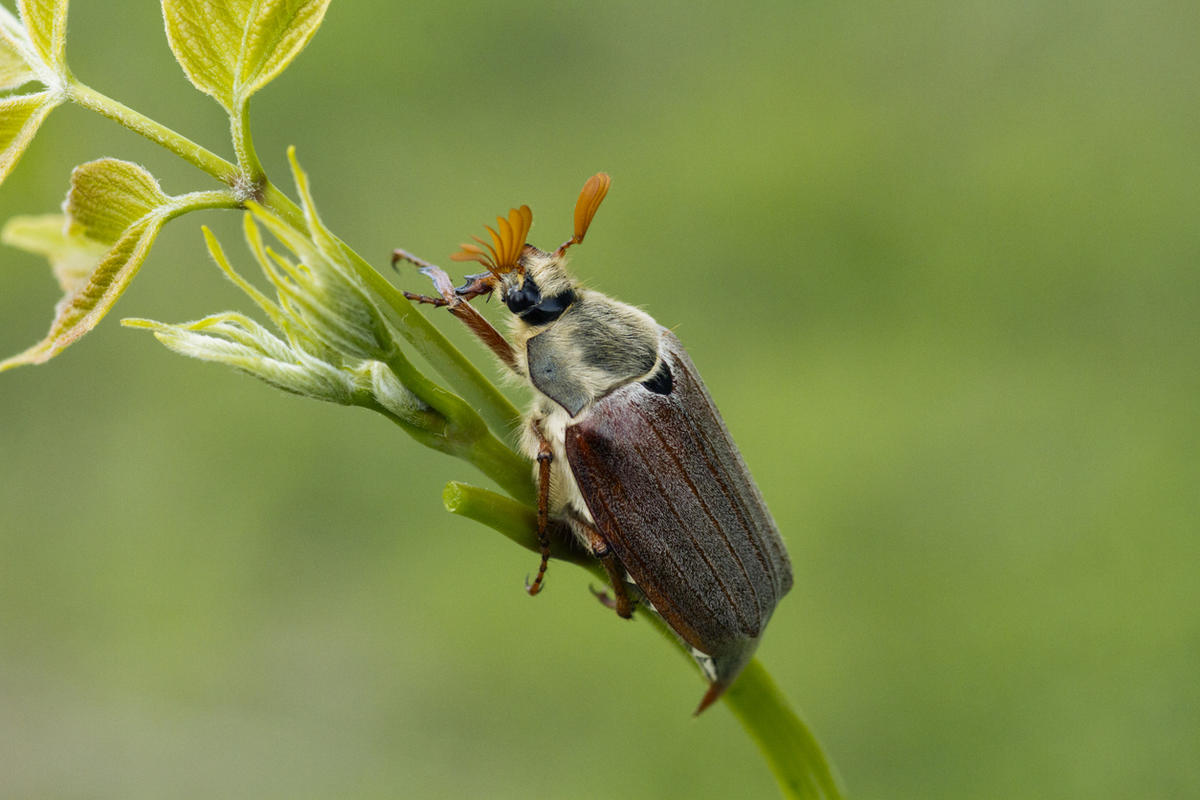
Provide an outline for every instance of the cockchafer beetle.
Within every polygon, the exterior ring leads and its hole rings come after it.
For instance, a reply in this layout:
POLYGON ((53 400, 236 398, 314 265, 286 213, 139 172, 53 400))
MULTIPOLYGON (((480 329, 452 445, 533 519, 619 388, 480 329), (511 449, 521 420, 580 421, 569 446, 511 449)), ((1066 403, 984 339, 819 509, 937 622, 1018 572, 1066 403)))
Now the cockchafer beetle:
POLYGON ((676 336, 641 310, 579 285, 566 270, 566 250, 581 242, 612 181, 602 172, 586 181, 575 207, 574 235, 551 253, 526 243, 533 216, 527 205, 512 210, 487 231, 491 240, 462 245, 452 260, 478 262, 487 269, 456 289, 443 269, 397 249, 392 259, 415 262, 433 281, 440 297, 405 293, 409 299, 444 306, 463 322, 515 373, 531 385, 535 397, 521 433, 521 447, 534 460, 538 494, 538 535, 542 557, 536 578, 525 586, 532 596, 542 588, 549 557, 550 518, 561 521, 587 550, 601 561, 610 579, 614 597, 601 597, 623 617, 631 617, 636 602, 643 602, 659 615, 689 648, 711 684, 696 711, 697 715, 722 695, 750 659, 777 604, 792 586, 790 561, 776 525, 693 364, 676 336), (468 303, 479 295, 498 295, 511 313, 510 337, 504 337, 468 303))

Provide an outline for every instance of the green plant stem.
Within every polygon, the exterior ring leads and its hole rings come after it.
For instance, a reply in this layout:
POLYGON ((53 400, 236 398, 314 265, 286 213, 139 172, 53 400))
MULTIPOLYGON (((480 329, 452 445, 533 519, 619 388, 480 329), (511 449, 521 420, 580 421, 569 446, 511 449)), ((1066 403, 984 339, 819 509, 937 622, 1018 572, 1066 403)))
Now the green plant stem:
MULTIPOLYGON (((475 521, 492 528, 522 547, 536 553, 540 552, 540 545, 537 538, 537 510, 529 503, 520 502, 491 491, 453 480, 447 484, 443 492, 443 502, 448 511, 475 521)), ((597 560, 573 545, 568 535, 551 535, 551 555, 555 559, 572 563, 589 570, 594 576, 603 581, 607 580, 606 574, 597 560)))
POLYGON ((474 439, 465 458, 498 484, 516 501, 526 503, 536 503, 536 495, 530 461, 516 453, 509 447, 488 432, 484 431, 474 439))
MULTIPOLYGON (((381 404, 371 395, 364 393, 354 404, 383 414, 424 446, 466 460, 510 494, 527 502, 533 502, 535 494, 529 462, 520 456, 489 432, 485 430, 467 439, 447 433, 445 418, 435 410, 424 412, 430 418, 423 423, 398 415, 381 404), (433 430, 439 420, 443 427, 441 432, 433 430)), ((520 504, 508 498, 508 502, 520 504)))
POLYGON ((239 207, 239 202, 229 190, 211 190, 192 192, 172 198, 168 218, 172 219, 188 212, 206 209, 231 209, 239 207))
MULTIPOLYGON (((398 415, 376 401, 373 396, 365 393, 354 404, 383 414, 424 446, 464 459, 514 497, 522 498, 526 502, 533 502, 535 494, 529 463, 489 432, 485 430, 466 440, 444 432, 447 424, 440 413, 432 410, 425 412, 430 418, 424 424, 398 415), (440 420, 443 432, 432 430, 440 420)), ((496 494, 510 503, 520 505, 517 501, 496 494)))
POLYGON ((236 182, 239 172, 237 166, 178 133, 80 82, 72 77, 67 87, 67 95, 76 104, 100 114, 151 140, 224 183, 231 186, 236 182))
POLYGON ((409 360, 399 348, 394 348, 384 361, 405 387, 436 412, 444 421, 440 435, 422 439, 427 445, 467 460, 495 481, 513 497, 524 502, 534 502, 534 491, 529 461, 498 439, 489 429, 486 421, 462 398, 425 377, 409 360))
POLYGON ((775 682, 756 657, 746 667, 722 698, 758 746, 779 783, 784 797, 808 800, 837 800, 844 797, 839 782, 814 735, 788 703, 775 682))
POLYGON ((246 177, 250 186, 256 189, 266 184, 266 175, 254 147, 250 129, 249 114, 249 101, 247 97, 240 105, 236 114, 230 116, 231 130, 231 135, 238 164, 242 172, 246 177))

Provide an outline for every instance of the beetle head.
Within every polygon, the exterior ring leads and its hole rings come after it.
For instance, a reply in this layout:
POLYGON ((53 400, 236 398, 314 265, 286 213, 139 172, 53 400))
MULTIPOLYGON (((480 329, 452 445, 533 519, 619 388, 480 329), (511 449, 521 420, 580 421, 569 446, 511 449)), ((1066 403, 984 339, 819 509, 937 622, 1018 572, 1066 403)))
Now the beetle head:
POLYGON ((468 298, 494 292, 504 301, 509 310, 531 324, 544 324, 554 320, 575 300, 574 282, 564 268, 567 248, 582 242, 590 224, 611 183, 611 178, 605 173, 597 173, 586 182, 577 201, 574 217, 574 235, 553 252, 544 251, 524 242, 532 223, 532 213, 527 205, 511 209, 507 218, 497 218, 497 228, 487 226, 490 242, 474 236, 476 244, 465 244, 450 258, 457 261, 474 261, 484 266, 488 271, 469 278, 466 285, 457 290, 460 295, 468 298))

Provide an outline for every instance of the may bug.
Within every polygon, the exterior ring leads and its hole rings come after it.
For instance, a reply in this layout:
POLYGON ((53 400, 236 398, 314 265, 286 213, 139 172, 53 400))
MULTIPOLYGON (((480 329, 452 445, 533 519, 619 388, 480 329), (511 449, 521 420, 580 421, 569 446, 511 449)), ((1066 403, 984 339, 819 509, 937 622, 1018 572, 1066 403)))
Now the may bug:
POLYGON ((533 218, 527 205, 513 210, 488 230, 489 240, 464 245, 451 259, 477 262, 487 269, 456 289, 442 269, 397 249, 392 260, 414 261, 434 282, 440 297, 406 294, 408 298, 446 307, 488 345, 506 366, 529 383, 535 395, 521 435, 521 447, 534 461, 539 493, 538 534, 543 556, 536 578, 526 588, 531 595, 541 590, 549 556, 549 520, 561 520, 606 569, 614 592, 609 604, 628 619, 637 601, 649 605, 688 646, 711 684, 696 713, 714 703, 749 661, 776 606, 792 585, 790 562, 778 529, 690 358, 675 335, 639 309, 578 285, 566 270, 566 250, 581 242, 612 181, 602 172, 587 180, 576 203, 573 236, 551 253, 525 243, 533 218), (468 304, 479 295, 498 295, 511 313, 510 335, 506 339, 468 304))

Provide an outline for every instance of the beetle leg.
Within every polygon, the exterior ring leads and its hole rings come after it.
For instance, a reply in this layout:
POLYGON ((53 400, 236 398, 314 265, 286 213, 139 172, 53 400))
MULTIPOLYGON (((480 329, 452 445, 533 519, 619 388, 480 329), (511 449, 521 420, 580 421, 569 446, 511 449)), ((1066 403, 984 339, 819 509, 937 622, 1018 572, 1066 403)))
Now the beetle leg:
POLYGON ((510 369, 514 372, 519 372, 516 354, 510 343, 481 315, 468 303, 460 298, 456 298, 454 302, 450 302, 448 306, 450 313, 461 321, 510 369))
POLYGON ((586 538, 588 547, 594 556, 599 559, 608 574, 615 598, 610 598, 606 592, 593 590, 593 594, 607 607, 613 609, 621 617, 627 619, 632 617, 634 602, 626 586, 624 570, 617 560, 604 536, 592 525, 577 518, 576 523, 586 538))
POLYGON ((446 306, 451 313, 468 327, 511 370, 518 372, 516 353, 509 342, 482 316, 468 302, 472 297, 486 293, 480 276, 472 276, 477 279, 456 291, 446 272, 439 267, 402 249, 397 249, 393 251, 392 263, 394 267, 401 259, 417 265, 422 273, 430 278, 441 297, 435 298, 408 292, 403 293, 406 299, 438 306, 446 306))
POLYGON ((624 619, 630 619, 635 605, 622 583, 620 593, 616 599, 603 589, 597 589, 589 584, 589 589, 593 595, 603 606, 614 611, 624 619), (623 606, 623 599, 626 604, 623 606))
POLYGON ((430 304, 440 308, 449 304, 444 298, 431 296, 405 291, 401 293, 408 300, 420 303, 430 304))
POLYGON ((434 267, 431 263, 401 248, 397 248, 393 250, 391 264, 395 269, 398 262, 403 260, 411 263, 423 268, 428 267, 434 267))
POLYGON ((539 441, 537 457, 539 472, 539 481, 537 527, 537 536, 541 554, 541 560, 536 578, 531 585, 526 579, 526 592, 532 596, 540 592, 550 557, 550 541, 547 531, 549 520, 549 497, 551 470, 553 451, 549 442, 544 436, 538 423, 534 421, 532 428, 539 441))
POLYGON ((602 605, 611 610, 616 610, 617 604, 613 597, 608 592, 603 589, 598 589, 589 583, 589 590, 593 595, 602 605))

